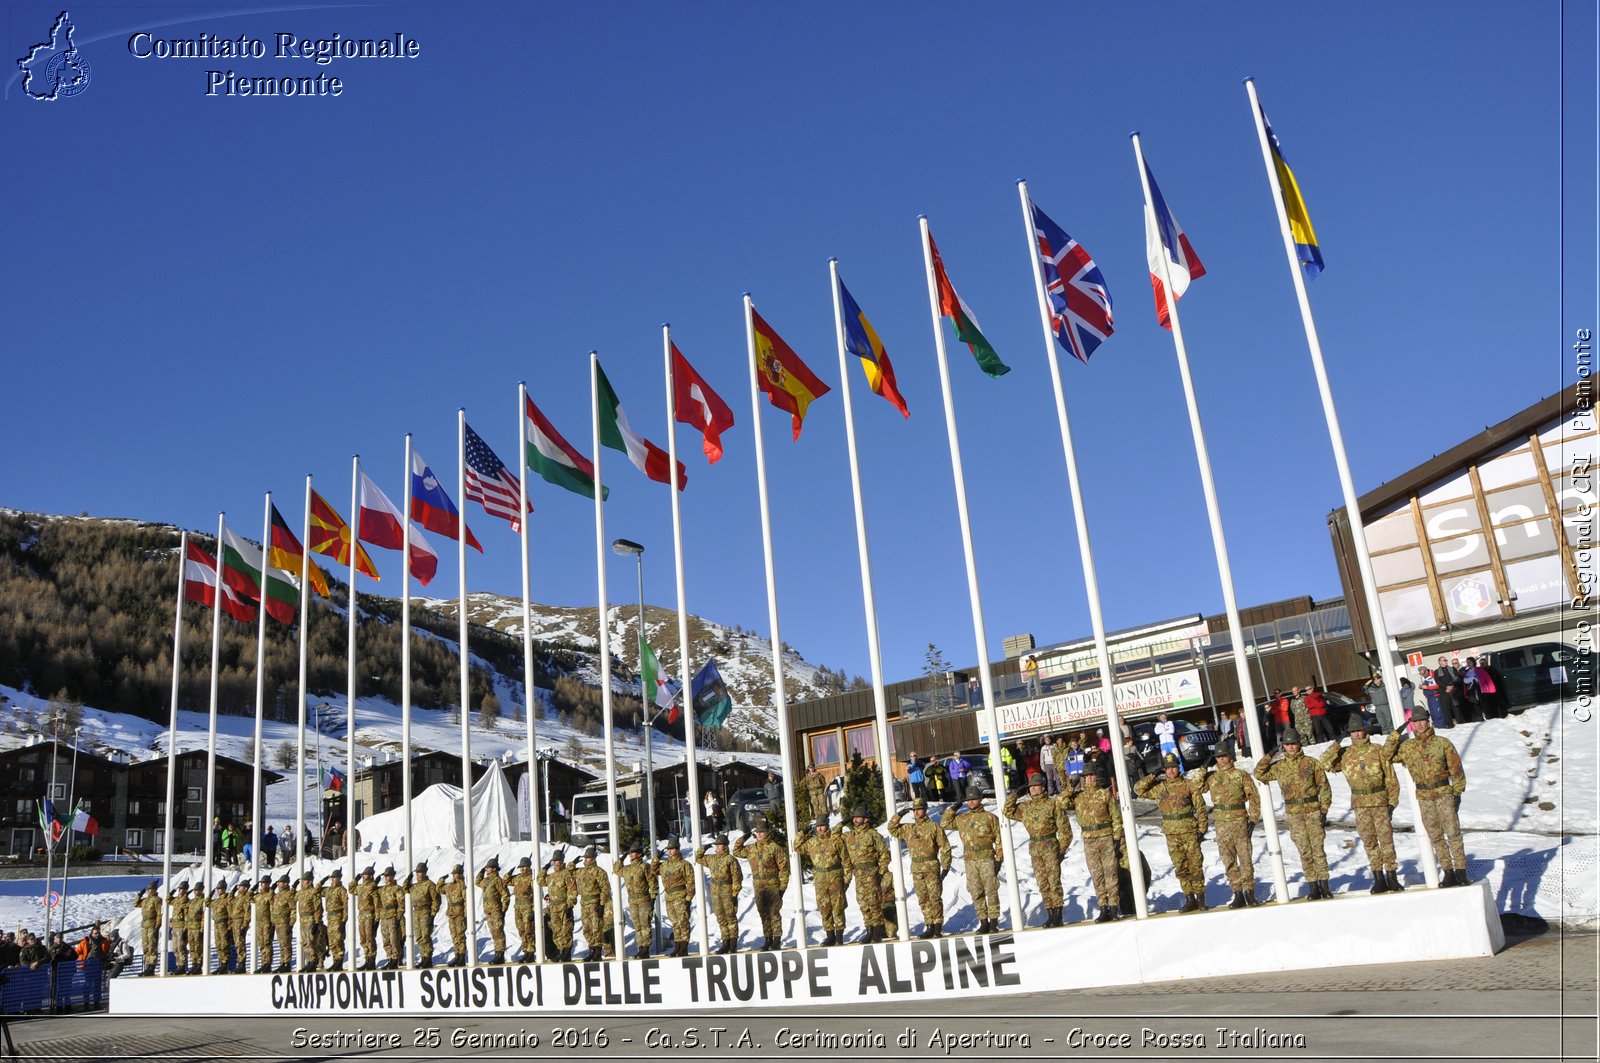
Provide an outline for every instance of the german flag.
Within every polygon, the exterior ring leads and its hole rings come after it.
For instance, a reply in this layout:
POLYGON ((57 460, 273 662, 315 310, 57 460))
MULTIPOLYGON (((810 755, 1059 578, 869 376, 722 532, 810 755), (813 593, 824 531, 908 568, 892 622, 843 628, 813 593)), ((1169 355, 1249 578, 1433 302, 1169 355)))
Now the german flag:
MULTIPOLYGON (((339 565, 349 566, 350 561, 350 546, 353 536, 350 528, 339 514, 314 489, 311 494, 310 547, 313 552, 333 557, 339 565)), ((359 572, 375 580, 381 579, 368 553, 357 543, 356 567, 359 572)))
POLYGON ((791 413, 793 420, 793 439, 798 439, 809 403, 830 390, 752 307, 752 316, 760 390, 768 394, 772 405, 791 413))
MULTIPOLYGON (((271 538, 267 555, 267 565, 298 575, 301 567, 303 551, 300 543, 275 505, 271 508, 271 538)), ((308 565, 310 583, 315 593, 323 597, 329 597, 329 587, 326 573, 313 562, 308 565)))

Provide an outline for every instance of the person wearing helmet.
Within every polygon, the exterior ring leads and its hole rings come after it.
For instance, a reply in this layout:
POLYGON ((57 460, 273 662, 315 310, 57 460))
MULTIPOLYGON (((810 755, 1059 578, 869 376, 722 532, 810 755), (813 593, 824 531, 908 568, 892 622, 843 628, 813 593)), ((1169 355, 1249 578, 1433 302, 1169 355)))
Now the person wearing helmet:
POLYGON ((910 855, 913 884, 924 919, 924 930, 920 937, 925 940, 940 937, 943 932, 944 919, 942 884, 951 864, 952 852, 943 828, 928 818, 926 798, 916 798, 911 805, 913 820, 908 824, 901 822, 902 815, 898 810, 888 821, 888 833, 905 845, 910 855))
POLYGON ((1062 924, 1064 899, 1060 876, 1060 864, 1073 836, 1069 818, 1064 807, 1047 795, 1047 780, 1041 772, 1031 772, 1026 781, 1027 796, 1025 801, 1020 791, 1009 793, 1002 808, 1002 814, 1009 820, 1022 823, 1029 834, 1029 850, 1034 874, 1046 915, 1044 927, 1058 927, 1062 924))
POLYGON ((882 877, 889 869, 889 850, 884 839, 871 824, 871 814, 867 805, 859 805, 853 810, 850 827, 845 834, 845 844, 850 864, 850 873, 855 883, 857 905, 865 928, 865 944, 884 940, 884 927, 882 877))
POLYGON ((977 933, 993 933, 999 930, 1000 909, 998 881, 998 870, 1003 861, 1000 819, 995 814, 983 808, 984 799, 993 793, 975 781, 965 790, 964 807, 949 806, 942 814, 939 825, 946 831, 954 830, 961 840, 964 875, 978 921, 977 933))
POLYGON ((718 833, 709 840, 713 851, 699 855, 697 862, 708 874, 713 911, 720 927, 721 943, 716 951, 720 954, 732 954, 738 947, 739 931, 737 913, 737 898, 743 882, 743 875, 737 859, 729 853, 727 835, 718 833))
POLYGON ((1134 795, 1155 800, 1162 817, 1162 828, 1174 869, 1185 899, 1179 910, 1184 913, 1205 909, 1205 873, 1199 842, 1208 827, 1207 809, 1198 787, 1183 776, 1181 759, 1174 753, 1167 753, 1162 760, 1163 774, 1144 778, 1134 788, 1134 795))
POLYGON ((1261 815, 1259 794, 1255 782, 1234 764, 1234 748, 1230 740, 1223 740, 1214 748, 1216 767, 1207 771, 1199 786, 1201 793, 1211 798, 1211 819, 1215 825, 1217 844, 1224 871, 1234 892, 1228 907, 1234 909, 1257 905, 1251 834, 1253 825, 1259 822, 1261 815))
POLYGON ((1264 756, 1258 760, 1254 774, 1257 781, 1264 783, 1279 782, 1292 837, 1300 856, 1303 871, 1308 883, 1308 900, 1333 896, 1329 890, 1324 828, 1325 818, 1331 803, 1331 789, 1324 771, 1317 761, 1303 754, 1301 734, 1291 728, 1280 737, 1281 756, 1264 756))
POLYGON ((1441 874, 1441 887, 1470 885, 1458 816, 1459 802, 1467 784, 1459 754, 1450 740, 1436 734, 1426 710, 1414 710, 1410 718, 1411 739, 1406 741, 1405 728, 1397 728, 1390 733, 1383 748, 1384 757, 1405 767, 1414 784, 1423 826, 1429 837, 1441 874))
POLYGON ((823 947, 842 944, 845 921, 845 893, 850 881, 850 866, 843 836, 832 833, 826 817, 814 822, 812 836, 800 836, 793 844, 794 851, 811 862, 817 908, 824 930, 823 947))

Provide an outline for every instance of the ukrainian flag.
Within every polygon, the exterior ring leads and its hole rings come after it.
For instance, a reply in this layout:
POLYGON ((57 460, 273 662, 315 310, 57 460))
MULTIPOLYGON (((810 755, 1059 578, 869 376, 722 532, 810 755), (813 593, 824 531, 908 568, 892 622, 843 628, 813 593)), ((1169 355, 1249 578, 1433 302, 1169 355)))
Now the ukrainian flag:
POLYGON ((1263 110, 1262 118, 1268 139, 1289 225, 1296 247, 1297 255, 1308 280, 1315 279, 1324 268, 1317 239, 1296 179, 1283 154, 1280 143, 1263 110))

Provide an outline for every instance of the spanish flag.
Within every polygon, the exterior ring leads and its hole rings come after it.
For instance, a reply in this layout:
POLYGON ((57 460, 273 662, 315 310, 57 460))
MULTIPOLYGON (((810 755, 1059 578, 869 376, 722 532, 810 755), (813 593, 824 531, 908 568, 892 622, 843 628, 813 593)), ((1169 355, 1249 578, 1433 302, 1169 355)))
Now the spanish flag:
POLYGON ((792 349, 776 333, 752 307, 751 311, 760 390, 768 394, 772 405, 791 412, 793 420, 793 438, 798 440, 808 405, 831 389, 819 380, 792 349))
POLYGON ((1279 140, 1262 108, 1261 117, 1267 136, 1288 222, 1299 259, 1307 280, 1315 279, 1324 268, 1317 239, 1296 179, 1283 154, 1279 140))
POLYGON ((897 388, 893 368, 880 338, 841 280, 839 285, 846 349, 859 358, 872 392, 882 397, 909 419, 909 409, 897 388))

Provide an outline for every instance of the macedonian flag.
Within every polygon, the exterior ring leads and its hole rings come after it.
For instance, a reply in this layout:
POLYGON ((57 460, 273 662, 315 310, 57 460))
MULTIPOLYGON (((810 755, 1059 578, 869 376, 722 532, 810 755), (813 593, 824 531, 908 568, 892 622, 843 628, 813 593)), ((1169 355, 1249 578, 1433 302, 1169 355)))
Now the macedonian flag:
MULTIPOLYGON (((334 557, 339 564, 348 566, 350 562, 350 549, 353 537, 351 529, 329 503, 314 490, 311 493, 311 512, 309 546, 313 552, 334 557)), ((369 555, 360 545, 356 543, 357 571, 375 580, 381 579, 369 555)))
POLYGON ((755 351, 760 389, 768 395, 773 406, 791 412, 793 420, 793 438, 798 440, 808 405, 814 400, 830 390, 752 307, 755 351))

